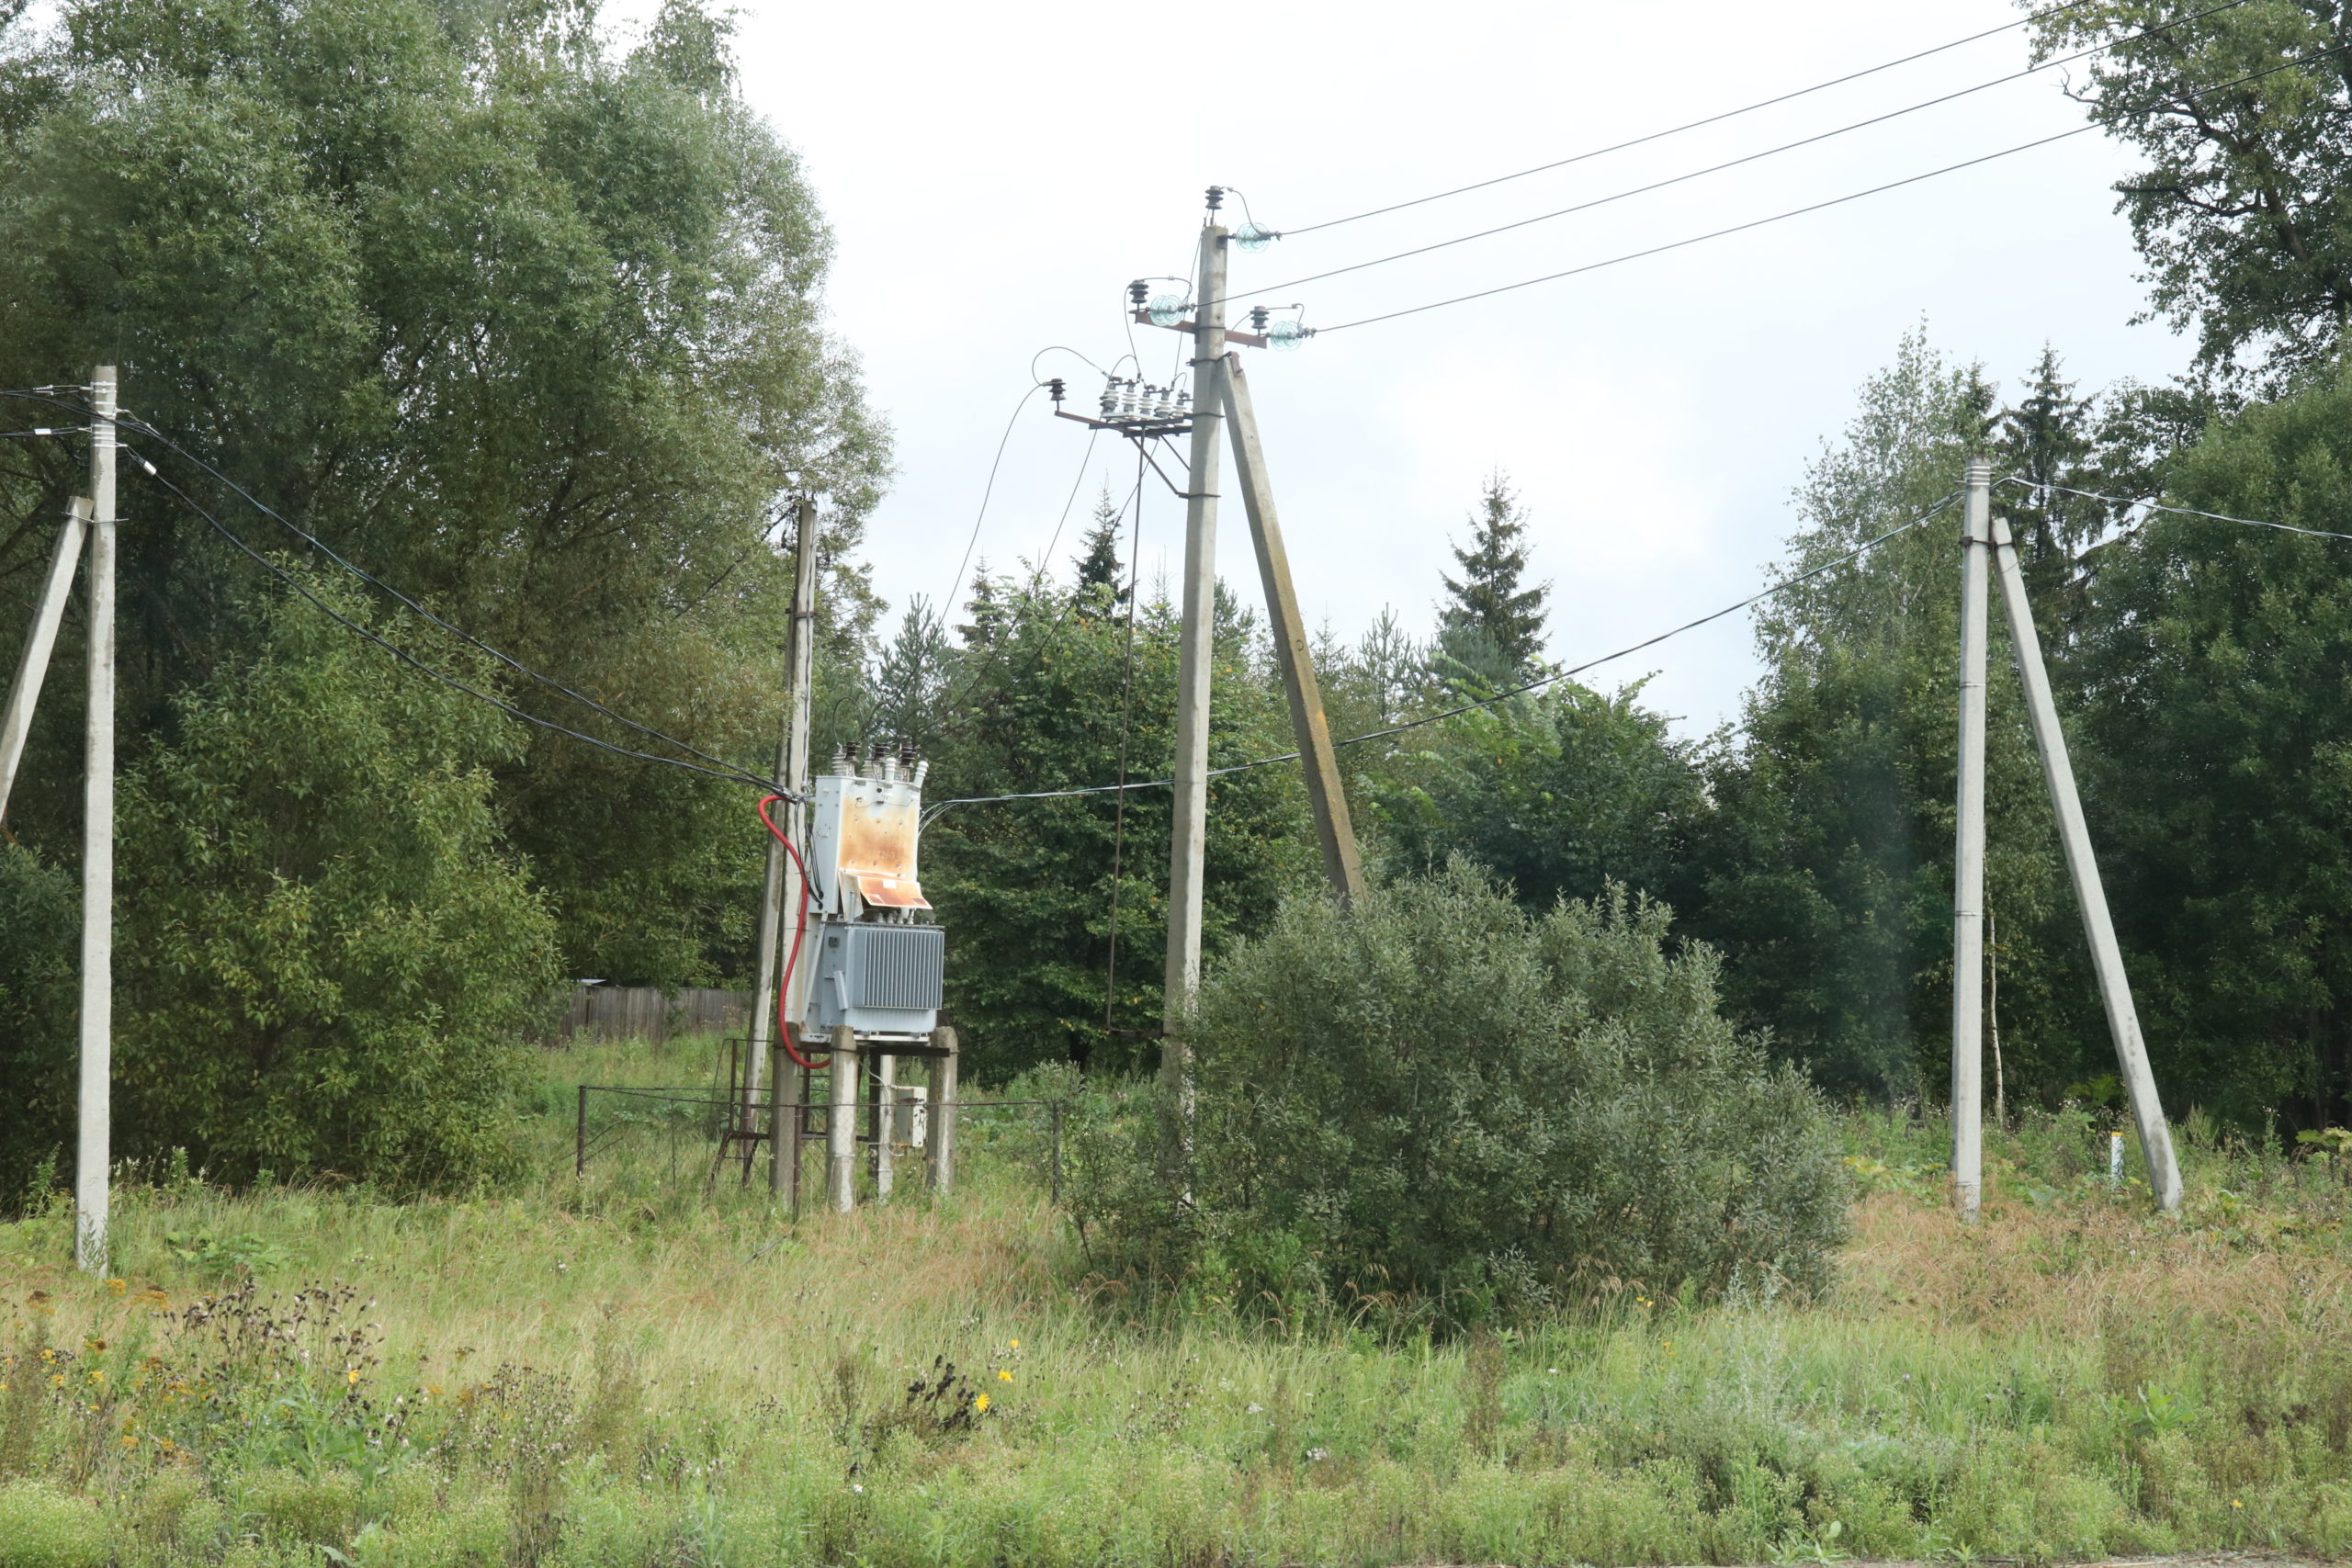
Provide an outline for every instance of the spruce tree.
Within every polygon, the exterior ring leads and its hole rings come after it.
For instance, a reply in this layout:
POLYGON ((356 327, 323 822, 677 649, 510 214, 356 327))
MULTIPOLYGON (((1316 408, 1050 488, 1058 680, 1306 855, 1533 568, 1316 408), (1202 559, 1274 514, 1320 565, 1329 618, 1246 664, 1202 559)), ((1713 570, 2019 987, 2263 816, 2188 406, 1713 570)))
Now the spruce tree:
POLYGON ((1114 503, 1106 486, 1094 507, 1091 527, 1082 539, 1083 549, 1077 560, 1076 594, 1081 604, 1100 592, 1107 592, 1111 604, 1124 606, 1128 596, 1124 568, 1118 551, 1118 538, 1124 510, 1114 503))
POLYGON ((2107 512, 2102 502, 2050 487, 2094 488, 2088 472, 2094 449, 2093 399, 2074 397, 2074 383, 2061 378, 2062 363, 2054 349, 2045 344, 2026 396, 2001 413, 1993 439, 1996 471, 2022 481, 2006 486, 1998 506, 2009 522, 2045 633, 2053 630, 2075 599, 2075 555, 2100 528, 2107 512))
POLYGON ((1483 678, 1514 677, 1538 663, 1543 650, 1550 583, 1521 587, 1527 562, 1523 538, 1527 521, 1505 476, 1498 471, 1487 479, 1478 511, 1472 517, 1472 547, 1451 547, 1463 576, 1442 575, 1451 601, 1440 608, 1440 651, 1483 678))
POLYGON ((914 595, 908 604, 899 632, 876 660, 871 682, 870 733, 884 739, 909 745, 926 754, 934 749, 944 723, 942 705, 956 653, 942 615, 924 595, 914 595))
POLYGON ((987 562, 983 558, 975 569, 966 609, 970 620, 955 627, 966 648, 982 648, 991 643, 1004 618, 1005 609, 1001 598, 999 581, 989 572, 987 562))

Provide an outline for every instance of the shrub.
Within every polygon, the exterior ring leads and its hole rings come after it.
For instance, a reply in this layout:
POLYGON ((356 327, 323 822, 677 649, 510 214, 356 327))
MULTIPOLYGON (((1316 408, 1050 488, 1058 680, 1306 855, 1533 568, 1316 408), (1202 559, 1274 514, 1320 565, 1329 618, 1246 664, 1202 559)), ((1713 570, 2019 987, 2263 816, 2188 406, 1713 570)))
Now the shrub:
MULTIPOLYGON (((265 606, 262 653, 176 701, 177 736, 123 778, 119 818, 125 846, 118 973, 123 1000, 116 1100, 132 1154, 175 1148, 228 1178, 331 1171, 400 1186, 464 1184, 511 1164, 514 1092, 530 1056, 521 1040, 555 976, 553 920, 503 839, 491 801, 491 767, 516 757, 520 728, 481 703, 420 675, 289 594, 265 606)), ((446 643, 424 653, 481 686, 489 672, 446 643)), ((322 583, 311 586, 351 619, 369 619, 365 604, 322 583)))
POLYGON ((77 876, 16 843, 0 843, 0 1081, 9 1088, 0 1098, 0 1210, 39 1203, 36 1173, 45 1157, 53 1165, 68 1145, 75 1099, 75 1030, 80 912, 77 876))
POLYGON ((1235 952, 1204 987, 1195 1030, 1194 1111, 1181 1179, 1155 1176, 1162 1141, 1145 1117, 1091 1116, 1073 1153, 1080 1220, 1096 1264, 1246 1303, 1374 1307, 1453 1325, 1637 1290, 1702 1298, 1825 1288, 1845 1225, 1845 1182, 1822 1100, 1792 1069, 1774 1066, 1716 1011, 1717 960, 1702 946, 1668 953, 1668 910, 1623 893, 1530 917, 1485 874, 1459 861, 1436 874, 1387 886, 1346 910, 1315 897, 1290 901, 1265 937, 1235 952))
POLYGON ((112 1556, 107 1520, 96 1504, 59 1491, 39 1481, 16 1481, 0 1485, 0 1568, 103 1568, 112 1556))

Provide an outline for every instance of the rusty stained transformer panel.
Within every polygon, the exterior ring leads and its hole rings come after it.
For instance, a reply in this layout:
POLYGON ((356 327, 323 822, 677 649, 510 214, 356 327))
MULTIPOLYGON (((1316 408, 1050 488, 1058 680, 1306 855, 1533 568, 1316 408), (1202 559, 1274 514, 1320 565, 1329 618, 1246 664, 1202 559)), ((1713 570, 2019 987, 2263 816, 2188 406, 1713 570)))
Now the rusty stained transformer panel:
POLYGON ((832 919, 854 918, 856 910, 850 898, 878 908, 930 909, 920 886, 917 857, 921 792, 910 780, 829 775, 818 778, 810 841, 810 869, 821 913, 832 919))

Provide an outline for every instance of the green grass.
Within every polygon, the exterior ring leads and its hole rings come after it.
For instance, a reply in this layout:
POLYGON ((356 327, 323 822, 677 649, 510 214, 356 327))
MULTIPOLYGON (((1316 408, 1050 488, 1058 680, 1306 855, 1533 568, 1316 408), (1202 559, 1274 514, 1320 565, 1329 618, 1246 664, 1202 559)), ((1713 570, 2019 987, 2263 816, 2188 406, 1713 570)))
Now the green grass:
POLYGON ((2192 1212, 2175 1224, 2105 1184, 2103 1141, 2088 1117, 2043 1118, 1992 1143, 1985 1224, 1964 1231, 1942 1207, 1939 1123, 1879 1114, 1850 1119, 1858 1232, 1832 1301, 1690 1307, 1632 1292, 1581 1314, 1464 1344, 1389 1341, 1342 1323, 1276 1331, 1204 1307, 1134 1312, 1115 1284, 1091 1280, 1041 1192, 1038 1123, 1020 1111, 969 1119, 958 1194, 781 1226, 759 1190, 704 1190, 700 1127, 688 1118, 673 1181, 667 1121, 619 1124, 582 1184, 570 1176, 575 1082, 706 1082, 707 1047, 552 1054, 527 1139, 537 1179, 475 1199, 395 1202, 362 1190, 274 1187, 238 1195, 165 1171, 119 1198, 116 1284, 74 1275, 62 1211, 0 1226, 0 1564, 868 1564, 1833 1561, 1842 1557, 2058 1557, 2216 1548, 2352 1551, 2352 1285, 2335 1171, 2191 1139, 2192 1212))

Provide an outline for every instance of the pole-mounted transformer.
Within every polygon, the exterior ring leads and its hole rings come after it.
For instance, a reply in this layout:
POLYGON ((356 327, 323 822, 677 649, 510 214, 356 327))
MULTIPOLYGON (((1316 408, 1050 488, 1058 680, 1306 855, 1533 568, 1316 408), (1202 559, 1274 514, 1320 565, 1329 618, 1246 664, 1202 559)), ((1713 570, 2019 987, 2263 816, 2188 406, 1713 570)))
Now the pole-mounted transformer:
POLYGON ((836 754, 831 773, 816 780, 808 861, 814 953, 804 1016, 810 1034, 824 1033, 844 1024, 861 1036, 929 1040, 943 999, 944 931, 927 920, 933 908, 922 893, 918 865, 922 784, 929 766, 908 747, 893 756, 879 749, 862 764, 846 746, 836 754))
POLYGON ((809 889, 808 978, 800 1010, 805 1038, 826 1041, 830 1085, 827 1128, 828 1203, 841 1213, 854 1206, 861 1104, 871 1113, 875 1196, 886 1199, 892 1189, 898 1146, 921 1143, 934 1190, 952 1184, 957 1066, 956 1032, 938 1023, 944 991, 944 931, 931 920, 932 907, 922 892, 919 863, 922 786, 929 766, 911 749, 876 745, 869 753, 851 745, 837 750, 830 773, 814 780, 806 867, 809 889), (929 1058, 932 1067, 926 1104, 919 1111, 895 1083, 899 1057, 929 1058))

